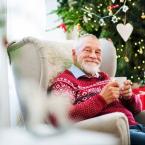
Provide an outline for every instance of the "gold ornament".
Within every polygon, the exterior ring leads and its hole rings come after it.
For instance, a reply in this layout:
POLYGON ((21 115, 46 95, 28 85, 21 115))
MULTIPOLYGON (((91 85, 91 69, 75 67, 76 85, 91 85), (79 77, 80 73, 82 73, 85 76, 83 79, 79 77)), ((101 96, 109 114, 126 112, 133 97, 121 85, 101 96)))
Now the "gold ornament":
POLYGON ((145 15, 143 11, 141 17, 143 19, 145 19, 145 15))

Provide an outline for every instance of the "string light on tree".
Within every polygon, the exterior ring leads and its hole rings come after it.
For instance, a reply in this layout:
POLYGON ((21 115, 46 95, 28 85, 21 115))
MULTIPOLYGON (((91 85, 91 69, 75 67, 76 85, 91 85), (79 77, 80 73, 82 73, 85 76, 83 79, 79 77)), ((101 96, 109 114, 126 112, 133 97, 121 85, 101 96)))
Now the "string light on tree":
POLYGON ((143 50, 142 49, 138 49, 140 50, 137 50, 139 54, 143 54, 143 50))
POLYGON ((131 76, 131 80, 132 79, 135 77, 131 76))
POLYGON ((138 55, 137 53, 134 54, 136 58, 138 55))
POLYGON ((118 54, 117 58, 121 58, 120 54, 119 56, 118 54))
POLYGON ((129 59, 126 55, 124 58, 125 62, 127 62, 128 64, 129 60, 129 59))

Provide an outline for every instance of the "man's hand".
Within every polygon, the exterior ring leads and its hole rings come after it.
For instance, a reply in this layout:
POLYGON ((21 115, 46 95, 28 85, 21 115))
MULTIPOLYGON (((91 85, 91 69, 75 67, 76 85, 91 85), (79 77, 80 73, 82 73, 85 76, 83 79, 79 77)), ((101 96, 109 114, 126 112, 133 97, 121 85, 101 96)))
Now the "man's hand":
POLYGON ((120 95, 125 99, 127 100, 131 99, 132 95, 132 91, 131 86, 132 82, 130 80, 126 80, 124 83, 124 84, 120 91, 120 95))
POLYGON ((101 96, 103 97, 107 104, 109 104, 117 100, 118 100, 120 93, 119 88, 119 84, 116 82, 111 82, 106 85, 104 87, 100 93, 101 96))

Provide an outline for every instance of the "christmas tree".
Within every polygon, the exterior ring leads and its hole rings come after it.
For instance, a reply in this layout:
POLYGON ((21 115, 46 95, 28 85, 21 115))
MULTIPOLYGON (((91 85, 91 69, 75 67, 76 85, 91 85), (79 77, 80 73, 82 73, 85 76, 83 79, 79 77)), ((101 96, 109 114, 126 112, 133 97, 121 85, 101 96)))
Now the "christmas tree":
POLYGON ((145 0, 102 0, 78 0, 80 1, 74 0, 57 0, 59 4, 58 8, 55 11, 58 15, 63 21, 65 25, 68 32, 72 30, 77 26, 80 33, 91 33, 95 35, 100 38, 100 37, 111 38, 116 48, 117 54, 117 76, 126 76, 134 82, 138 82, 145 85, 145 26, 145 13, 144 15, 145 7, 145 0))

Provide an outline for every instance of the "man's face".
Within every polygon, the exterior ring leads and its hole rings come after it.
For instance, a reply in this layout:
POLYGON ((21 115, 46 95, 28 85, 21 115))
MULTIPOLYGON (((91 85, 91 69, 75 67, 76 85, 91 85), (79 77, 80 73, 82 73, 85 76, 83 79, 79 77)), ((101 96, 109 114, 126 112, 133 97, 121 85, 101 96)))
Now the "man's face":
POLYGON ((92 38, 86 38, 82 41, 84 42, 81 47, 79 51, 76 55, 77 61, 78 66, 86 73, 90 75, 94 75, 99 71, 99 67, 101 62, 101 46, 99 40, 92 38))

